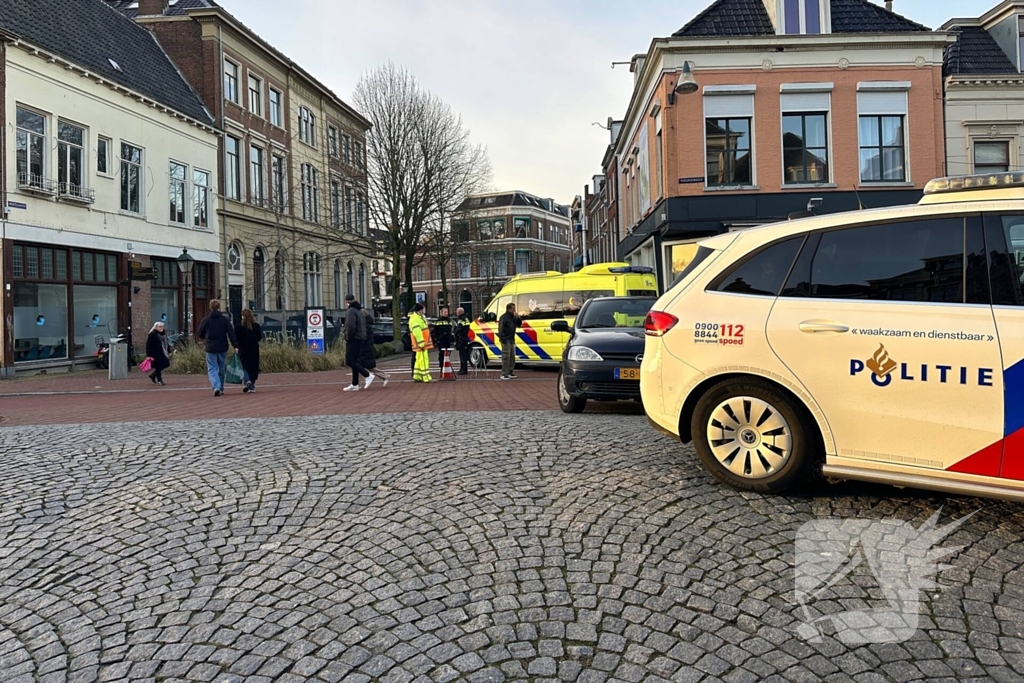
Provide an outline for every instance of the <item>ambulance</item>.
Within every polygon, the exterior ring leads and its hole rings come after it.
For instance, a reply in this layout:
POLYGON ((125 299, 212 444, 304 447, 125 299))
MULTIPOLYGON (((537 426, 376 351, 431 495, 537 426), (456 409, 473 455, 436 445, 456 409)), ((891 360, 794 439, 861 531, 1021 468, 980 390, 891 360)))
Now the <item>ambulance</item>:
POLYGON ((932 180, 918 205, 813 217, 713 237, 701 243, 689 267, 654 305, 645 322, 646 343, 641 369, 641 396, 653 427, 693 446, 700 461, 715 478, 738 489, 766 492, 784 492, 820 475, 1024 502, 1024 172, 932 180))
POLYGON ((568 332, 553 331, 550 324, 555 320, 565 320, 571 325, 582 306, 588 299, 605 296, 658 296, 657 283, 653 268, 619 263, 604 263, 587 266, 579 271, 567 274, 551 271, 517 275, 508 281, 479 318, 473 322, 470 332, 472 365, 479 368, 501 360, 501 346, 498 336, 498 321, 509 303, 514 303, 523 322, 516 335, 516 361, 531 363, 558 365, 569 336, 568 332))

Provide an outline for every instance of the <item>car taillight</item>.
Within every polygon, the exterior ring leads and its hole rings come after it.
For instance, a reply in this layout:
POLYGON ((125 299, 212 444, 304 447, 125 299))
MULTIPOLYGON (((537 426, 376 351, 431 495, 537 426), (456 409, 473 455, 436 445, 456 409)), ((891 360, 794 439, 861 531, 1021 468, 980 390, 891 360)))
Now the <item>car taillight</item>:
POLYGON ((671 329, 678 323, 678 318, 665 312, 652 311, 646 316, 644 327, 647 336, 661 337, 671 329))

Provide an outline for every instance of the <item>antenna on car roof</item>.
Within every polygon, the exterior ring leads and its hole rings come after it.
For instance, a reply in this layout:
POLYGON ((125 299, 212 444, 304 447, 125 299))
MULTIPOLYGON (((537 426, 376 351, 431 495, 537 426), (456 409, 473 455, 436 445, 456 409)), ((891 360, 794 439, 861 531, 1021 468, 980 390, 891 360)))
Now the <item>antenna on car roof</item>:
POLYGON ((855 183, 854 187, 855 193, 858 203, 858 210, 865 210, 865 207, 861 201, 857 185, 855 183))

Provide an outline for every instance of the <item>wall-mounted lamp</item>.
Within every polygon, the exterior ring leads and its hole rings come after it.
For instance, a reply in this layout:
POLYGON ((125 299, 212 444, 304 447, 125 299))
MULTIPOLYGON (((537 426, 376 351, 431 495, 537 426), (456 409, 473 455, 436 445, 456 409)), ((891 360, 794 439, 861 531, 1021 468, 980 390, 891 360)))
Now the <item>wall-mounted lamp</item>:
POLYGON ((674 88, 669 94, 669 104, 675 104, 675 95, 687 95, 692 94, 698 91, 699 87, 693 75, 692 68, 689 61, 684 61, 681 74, 674 88))

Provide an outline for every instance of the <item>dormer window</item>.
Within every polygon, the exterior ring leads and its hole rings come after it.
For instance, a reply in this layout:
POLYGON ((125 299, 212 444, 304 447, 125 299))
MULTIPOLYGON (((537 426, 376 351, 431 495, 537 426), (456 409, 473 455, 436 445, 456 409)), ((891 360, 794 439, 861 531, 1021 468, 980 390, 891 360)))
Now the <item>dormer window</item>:
POLYGON ((778 21, 784 35, 799 35, 804 34, 813 35, 827 32, 828 0, 781 0, 780 4, 781 14, 778 21))

